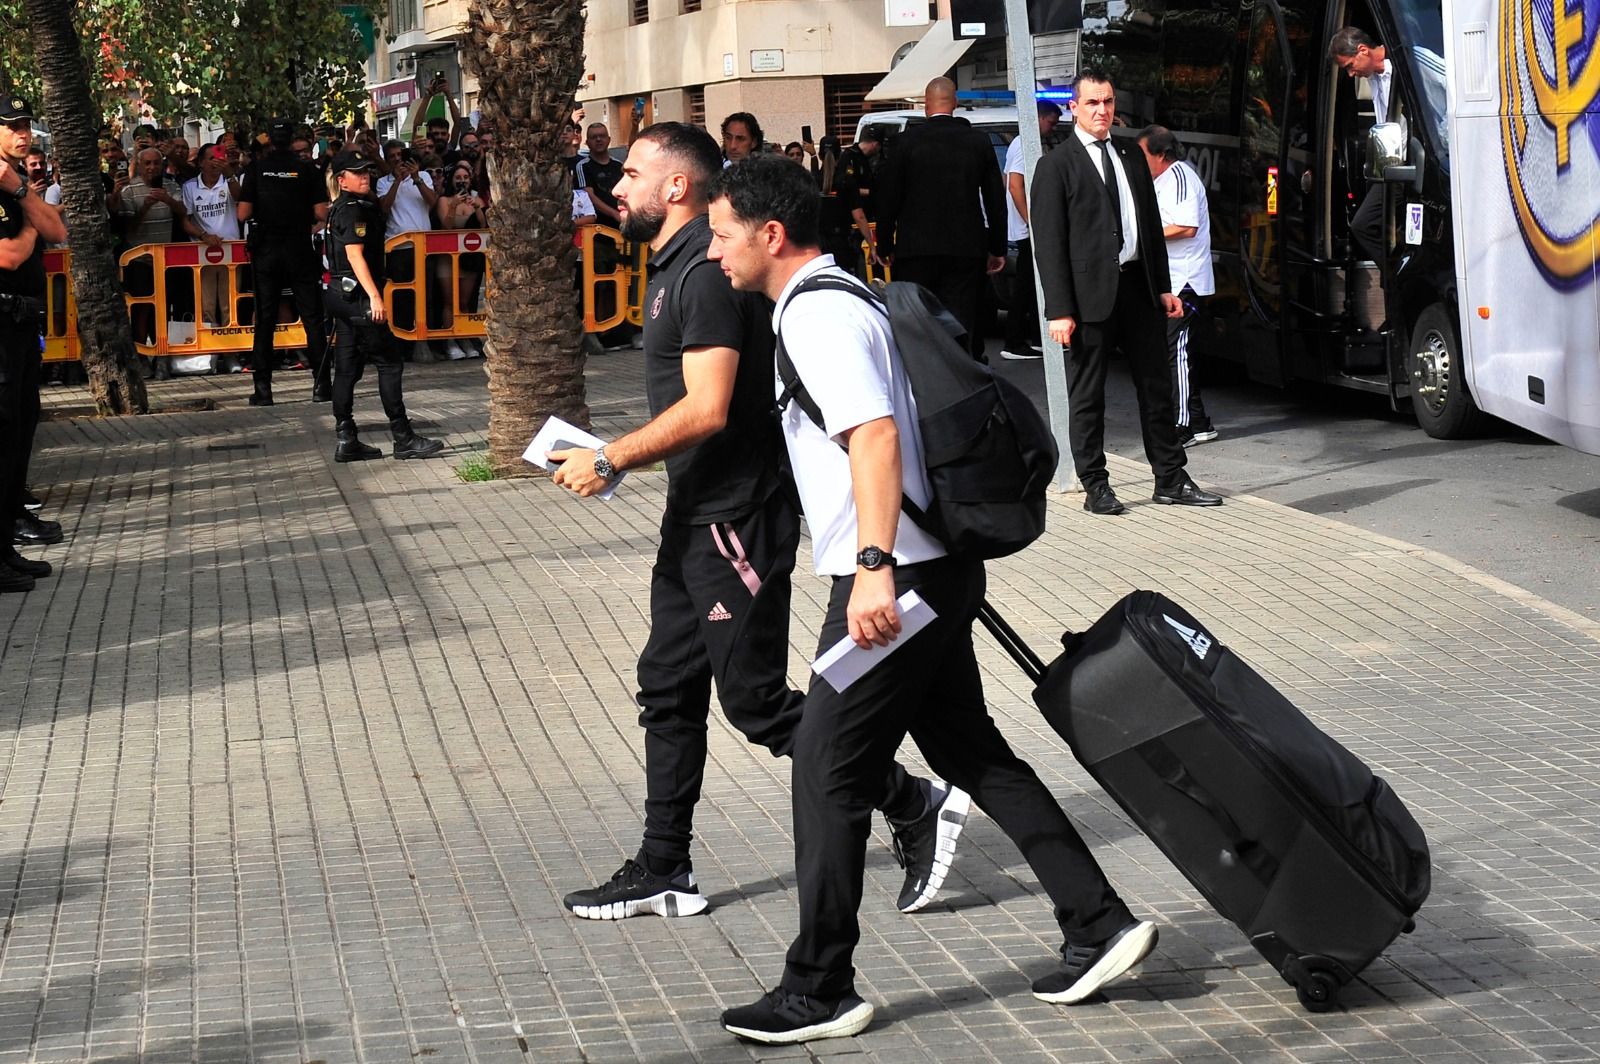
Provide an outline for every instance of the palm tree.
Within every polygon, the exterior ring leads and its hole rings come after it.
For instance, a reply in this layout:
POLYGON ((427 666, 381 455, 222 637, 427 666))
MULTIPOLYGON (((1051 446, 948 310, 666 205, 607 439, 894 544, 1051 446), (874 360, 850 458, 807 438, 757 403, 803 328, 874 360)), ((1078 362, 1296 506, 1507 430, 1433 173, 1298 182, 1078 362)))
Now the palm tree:
POLYGON ((570 184, 559 158, 560 133, 571 111, 583 64, 584 10, 578 0, 471 0, 464 53, 468 68, 479 78, 479 112, 496 130, 495 150, 490 161, 493 203, 489 218, 491 281, 487 298, 486 368, 490 397, 489 457, 500 476, 534 472, 520 456, 540 425, 550 414, 587 427, 581 322, 572 287, 574 256, 570 184))
POLYGON ((34 55, 45 93, 45 112, 50 124, 72 252, 72 277, 83 363, 97 407, 104 414, 147 413, 147 392, 138 366, 114 248, 99 167, 97 110, 91 98, 88 72, 73 19, 74 5, 60 0, 26 0, 34 55))

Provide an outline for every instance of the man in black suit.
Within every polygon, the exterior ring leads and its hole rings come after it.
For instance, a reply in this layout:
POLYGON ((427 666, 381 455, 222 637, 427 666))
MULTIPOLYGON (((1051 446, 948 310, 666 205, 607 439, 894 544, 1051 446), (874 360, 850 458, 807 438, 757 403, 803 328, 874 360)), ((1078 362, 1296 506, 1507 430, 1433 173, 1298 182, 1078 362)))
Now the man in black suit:
POLYGON ((1086 69, 1074 81, 1072 133, 1038 164, 1032 188, 1033 243, 1051 337, 1070 350, 1069 389, 1071 443, 1077 475, 1086 490, 1085 510, 1113 516, 1126 510, 1109 485, 1104 447, 1104 386, 1109 353, 1119 346, 1131 362, 1146 454, 1155 474, 1154 502, 1195 506, 1220 506, 1222 498, 1199 489, 1185 471, 1185 452, 1179 442, 1167 364, 1164 318, 1181 316, 1182 304, 1171 292, 1163 230, 1152 181, 1144 155, 1132 141, 1114 142, 1109 135, 1115 111, 1114 89, 1106 73, 1086 69))
POLYGON ((917 283, 930 290, 966 329, 975 355, 984 352, 978 325, 986 276, 1004 267, 1006 248, 1006 217, 1004 191, 997 158, 987 136, 953 114, 956 102, 956 84, 942 76, 927 84, 923 105, 929 121, 908 127, 891 145, 873 198, 877 201, 877 248, 880 258, 892 265, 893 280, 917 283))

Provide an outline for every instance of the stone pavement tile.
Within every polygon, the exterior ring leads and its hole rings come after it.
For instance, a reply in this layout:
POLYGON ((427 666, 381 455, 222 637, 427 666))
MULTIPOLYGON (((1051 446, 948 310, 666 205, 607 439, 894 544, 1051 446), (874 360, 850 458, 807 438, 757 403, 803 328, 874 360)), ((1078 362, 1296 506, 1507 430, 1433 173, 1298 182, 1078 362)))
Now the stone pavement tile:
MULTIPOLYGON (((72 538, 47 553, 60 570, 41 590, 0 603, 0 881, 9 885, 0 979, 2 1053, 82 1035, 188 1061, 197 1022, 203 1059, 292 1059, 314 1045, 338 1059, 482 1059, 522 1051, 506 1033, 519 1021, 534 1059, 1208 1060, 1582 1060, 1600 1026, 1599 931, 1587 910, 1600 880, 1600 816, 1593 798, 1600 646, 1595 625, 1407 544, 1243 497, 1201 515, 1140 504, 1114 525, 1058 505, 1049 535, 1023 556, 990 566, 990 597, 1041 650, 1133 586, 1154 586, 1199 609, 1222 637, 1392 782, 1430 832, 1436 884, 1417 926, 1344 993, 1349 1012, 1315 1017, 1084 774, 1031 706, 1026 681, 980 638, 992 713, 1068 809, 1131 904, 1163 924, 1159 950, 1103 1004, 1062 1011, 1030 999, 1027 979, 1049 968, 1060 937, 1035 879, 990 821, 974 817, 945 893, 917 918, 893 912, 900 877, 880 826, 869 846, 859 985, 881 1017, 861 1038, 782 1052, 737 1045, 719 1030, 715 1015, 776 979, 795 920, 787 771, 714 716, 696 863, 715 907, 705 919, 591 924, 564 915, 560 894, 607 877, 637 845, 641 774, 631 665, 647 629, 644 595, 665 483, 659 472, 636 472, 609 506, 572 500, 541 481, 458 484, 447 462, 332 466, 323 412, 297 400, 308 385, 287 374, 279 407, 248 410, 240 378, 191 378, 156 386, 158 397, 212 397, 219 410, 44 425, 36 476, 72 538)), ((426 366, 407 374, 416 419, 443 427, 458 455, 484 439, 482 367, 426 366)), ((640 360, 621 354, 588 367, 599 432, 615 433, 643 419, 640 360)), ((790 675, 803 681, 823 591, 800 560, 790 675)), ((1113 457, 1113 479, 1139 499, 1147 473, 1113 457)))

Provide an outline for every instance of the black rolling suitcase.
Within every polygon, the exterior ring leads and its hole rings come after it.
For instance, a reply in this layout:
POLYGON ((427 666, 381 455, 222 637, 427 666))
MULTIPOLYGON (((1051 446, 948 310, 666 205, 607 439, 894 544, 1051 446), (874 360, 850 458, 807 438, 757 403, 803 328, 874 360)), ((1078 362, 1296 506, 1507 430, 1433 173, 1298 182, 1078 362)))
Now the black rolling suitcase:
POLYGON ((1339 990, 1406 930, 1430 890, 1430 864, 1425 834, 1398 797, 1363 762, 1315 726, 1266 680, 1224 646, 1188 612, 1158 593, 1136 590, 1085 632, 1063 636, 1065 652, 1047 667, 986 603, 978 618, 1035 681, 1034 701, 1080 762, 1224 917, 1235 923, 1313 1012, 1334 1008, 1339 990))

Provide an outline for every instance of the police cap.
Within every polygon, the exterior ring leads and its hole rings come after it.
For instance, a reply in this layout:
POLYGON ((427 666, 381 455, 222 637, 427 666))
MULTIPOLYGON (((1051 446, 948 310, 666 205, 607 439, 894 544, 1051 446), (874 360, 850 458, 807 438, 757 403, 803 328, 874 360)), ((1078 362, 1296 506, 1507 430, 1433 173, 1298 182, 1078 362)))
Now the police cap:
POLYGON ((295 127, 295 123, 285 118, 276 117, 269 120, 267 127, 268 136, 273 138, 284 137, 292 137, 295 127))
POLYGON ((367 153, 357 150, 346 150, 335 156, 331 164, 334 175, 346 172, 369 172, 376 166, 376 161, 367 153))
POLYGON ((0 95, 0 122, 8 123, 25 119, 30 120, 34 118, 32 108, 24 98, 18 95, 0 95))
POLYGON ((881 127, 875 123, 864 126, 861 131, 857 141, 859 143, 881 143, 883 139, 881 127))

